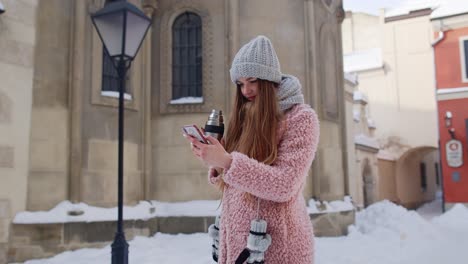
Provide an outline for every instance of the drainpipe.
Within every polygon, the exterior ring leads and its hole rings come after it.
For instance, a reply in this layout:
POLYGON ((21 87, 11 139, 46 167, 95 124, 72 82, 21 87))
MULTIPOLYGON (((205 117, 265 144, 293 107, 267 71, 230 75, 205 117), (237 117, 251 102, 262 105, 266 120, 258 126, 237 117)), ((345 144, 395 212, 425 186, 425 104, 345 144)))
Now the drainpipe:
POLYGON ((432 48, 433 66, 434 64, 433 71, 435 89, 436 107, 436 115, 438 131, 437 132, 438 136, 439 158, 440 183, 440 187, 442 191, 442 212, 445 212, 445 198, 444 183, 443 185, 444 180, 444 176, 442 167, 443 158, 440 151, 443 144, 441 144, 440 135, 440 125, 438 116, 438 110, 437 89, 436 67, 435 54, 435 46, 442 41, 445 37, 443 21, 439 20, 440 25, 440 29, 438 34, 438 38, 436 39, 431 43, 432 48))
POLYGON ((433 46, 431 47, 433 47, 439 43, 440 41, 444 39, 445 35, 444 31, 439 31, 438 36, 438 38, 434 41, 433 41, 431 45, 433 46))
POLYGON ((444 28, 443 21, 441 20, 439 20, 440 25, 440 29, 438 34, 438 38, 434 40, 431 44, 433 48, 441 41, 445 38, 444 28))

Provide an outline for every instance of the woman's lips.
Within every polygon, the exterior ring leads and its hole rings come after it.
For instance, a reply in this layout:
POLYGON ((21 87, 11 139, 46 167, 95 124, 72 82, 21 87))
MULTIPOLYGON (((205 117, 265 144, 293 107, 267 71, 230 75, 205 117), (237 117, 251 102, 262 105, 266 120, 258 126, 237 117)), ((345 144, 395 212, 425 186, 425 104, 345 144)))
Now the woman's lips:
POLYGON ((247 97, 248 100, 252 101, 255 97, 256 96, 250 96, 252 97, 247 97))

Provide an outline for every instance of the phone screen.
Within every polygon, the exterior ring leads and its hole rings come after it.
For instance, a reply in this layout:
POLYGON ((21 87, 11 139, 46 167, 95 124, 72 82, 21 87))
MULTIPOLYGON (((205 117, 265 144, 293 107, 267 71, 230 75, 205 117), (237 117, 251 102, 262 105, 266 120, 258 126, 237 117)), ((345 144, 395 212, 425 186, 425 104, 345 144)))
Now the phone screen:
POLYGON ((195 137, 197 139, 201 142, 205 144, 207 144, 207 142, 206 140, 199 129, 194 125, 188 125, 183 127, 183 130, 185 133, 195 137))

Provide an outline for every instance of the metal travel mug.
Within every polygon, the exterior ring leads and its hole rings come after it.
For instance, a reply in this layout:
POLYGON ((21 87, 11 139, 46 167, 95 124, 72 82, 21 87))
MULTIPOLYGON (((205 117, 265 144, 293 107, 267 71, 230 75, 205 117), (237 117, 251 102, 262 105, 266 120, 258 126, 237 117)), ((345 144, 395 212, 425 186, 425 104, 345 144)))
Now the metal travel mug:
POLYGON ((219 140, 223 137, 224 131, 224 124, 222 111, 213 109, 209 116, 204 128, 205 130, 205 135, 207 136, 209 135, 219 140))

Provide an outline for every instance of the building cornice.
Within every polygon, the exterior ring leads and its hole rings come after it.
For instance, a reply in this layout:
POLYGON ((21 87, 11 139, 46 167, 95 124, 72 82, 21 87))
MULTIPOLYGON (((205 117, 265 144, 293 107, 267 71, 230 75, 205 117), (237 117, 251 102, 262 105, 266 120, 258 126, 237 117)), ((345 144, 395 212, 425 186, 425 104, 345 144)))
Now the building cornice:
POLYGON ((457 88, 439 88, 437 91, 437 100, 440 101, 457 99, 461 99, 468 98, 468 87, 459 87, 457 88))
POLYGON ((385 18, 385 23, 402 20, 419 17, 426 16, 430 15, 431 14, 433 10, 431 8, 428 8, 424 9, 415 11, 411 11, 411 12, 407 14, 394 16, 385 18))
POLYGON ((435 31, 440 31, 453 30, 461 28, 468 27, 468 13, 464 13, 466 14, 459 14, 440 18, 432 19, 431 20, 434 32, 435 31))

